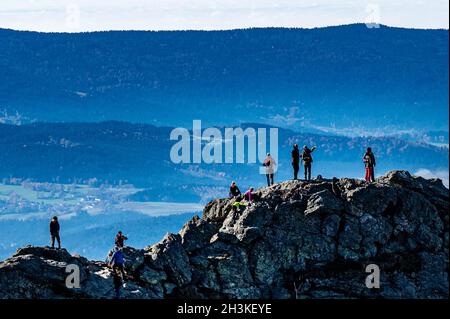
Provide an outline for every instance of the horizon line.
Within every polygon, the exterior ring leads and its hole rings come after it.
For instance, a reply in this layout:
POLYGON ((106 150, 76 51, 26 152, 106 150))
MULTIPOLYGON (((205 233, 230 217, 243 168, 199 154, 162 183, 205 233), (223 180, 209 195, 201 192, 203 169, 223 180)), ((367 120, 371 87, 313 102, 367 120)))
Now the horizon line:
POLYGON ((215 32, 238 31, 261 29, 275 29, 298 30, 314 30, 332 28, 337 28, 341 27, 369 25, 377 26, 379 27, 367 27, 367 29, 387 28, 394 29, 430 31, 449 31, 449 28, 432 28, 434 27, 426 28, 399 26, 388 25, 379 23, 355 22, 354 23, 338 24, 311 27, 291 26, 293 27, 285 26, 264 26, 235 28, 213 29, 113 29, 97 30, 75 31, 44 31, 24 29, 16 29, 0 27, 0 31, 3 30, 18 32, 23 32, 47 34, 77 34, 111 32, 215 32))

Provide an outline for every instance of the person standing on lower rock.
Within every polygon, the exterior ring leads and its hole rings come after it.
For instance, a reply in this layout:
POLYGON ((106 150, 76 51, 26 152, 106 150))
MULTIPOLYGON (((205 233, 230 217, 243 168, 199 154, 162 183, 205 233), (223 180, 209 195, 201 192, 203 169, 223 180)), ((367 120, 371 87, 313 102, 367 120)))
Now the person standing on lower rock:
POLYGON ((111 265, 112 270, 122 275, 122 280, 125 280, 125 276, 124 263, 125 262, 122 248, 116 246, 110 262, 110 267, 111 265))
POLYGON ((54 216, 51 221, 50 224, 50 230, 52 249, 54 249, 55 241, 56 238, 58 245, 58 249, 61 249, 60 237, 59 233, 60 231, 60 227, 57 216, 54 216))
POLYGON ((267 153, 267 156, 263 163, 264 168, 265 166, 266 172, 267 183, 269 187, 274 184, 274 174, 276 165, 276 161, 271 157, 270 153, 267 153))
POLYGON ((315 146, 310 149, 305 145, 303 148, 302 157, 304 168, 304 172, 305 180, 311 180, 311 171, 313 159, 311 154, 317 147, 315 146))
POLYGON ((292 152, 292 164, 294 172, 294 180, 297 180, 298 178, 299 167, 300 159, 300 155, 299 151, 298 146, 297 144, 294 144, 292 152))
POLYGON ((365 165, 365 178, 366 182, 374 182, 375 180, 374 173, 374 169, 376 165, 375 157, 372 151, 371 147, 368 147, 363 157, 363 161, 365 165))

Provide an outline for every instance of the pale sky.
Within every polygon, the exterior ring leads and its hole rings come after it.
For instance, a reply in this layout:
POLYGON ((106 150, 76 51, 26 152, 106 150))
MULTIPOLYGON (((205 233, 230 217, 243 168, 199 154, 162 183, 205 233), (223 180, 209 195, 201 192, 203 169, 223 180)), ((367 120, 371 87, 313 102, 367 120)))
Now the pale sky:
POLYGON ((417 28, 441 28, 448 29, 449 21, 449 0, 244 0, 84 0, 0 0, 0 28, 53 32, 72 32, 110 30, 181 30, 192 29, 201 30, 217 30, 256 27, 303 27, 307 28, 363 22, 372 22, 393 26, 417 28))

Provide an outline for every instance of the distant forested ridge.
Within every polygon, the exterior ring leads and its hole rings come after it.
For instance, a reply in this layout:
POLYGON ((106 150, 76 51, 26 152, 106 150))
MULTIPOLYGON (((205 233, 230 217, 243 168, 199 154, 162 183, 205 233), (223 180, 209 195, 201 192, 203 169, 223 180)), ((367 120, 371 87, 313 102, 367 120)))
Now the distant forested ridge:
POLYGON ((402 129, 448 130, 449 30, 415 30, 385 27, 369 29, 362 24, 344 26, 313 29, 288 29, 278 28, 218 31, 189 31, 145 32, 136 31, 81 33, 77 34, 22 32, 0 29, 0 107, 38 121, 91 121, 118 120, 175 126, 188 126, 195 117, 209 124, 225 125, 248 121, 294 127, 303 126, 360 127, 367 129, 391 127, 402 129))

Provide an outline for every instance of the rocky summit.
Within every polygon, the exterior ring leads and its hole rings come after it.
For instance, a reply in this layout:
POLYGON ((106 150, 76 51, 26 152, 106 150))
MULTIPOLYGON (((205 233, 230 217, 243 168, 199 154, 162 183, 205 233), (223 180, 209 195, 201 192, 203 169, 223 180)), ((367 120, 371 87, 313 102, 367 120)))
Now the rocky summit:
MULTIPOLYGON (((203 215, 187 222, 178 234, 168 234, 159 242, 144 249, 124 248, 126 284, 122 291, 123 298, 389 298, 448 298, 449 193, 440 180, 429 180, 412 176, 407 171, 393 171, 369 184, 359 180, 347 179, 284 182, 255 191, 254 202, 237 210, 233 204, 243 198, 213 200, 204 208, 203 215), (375 281, 379 269, 379 289, 370 284, 375 281)), ((72 256, 68 251, 29 246, 18 250, 12 257, 0 263, 0 298, 113 298, 113 278, 106 262, 91 261, 79 256, 72 256), (80 283, 78 289, 66 284, 71 264, 78 266, 80 283)))

